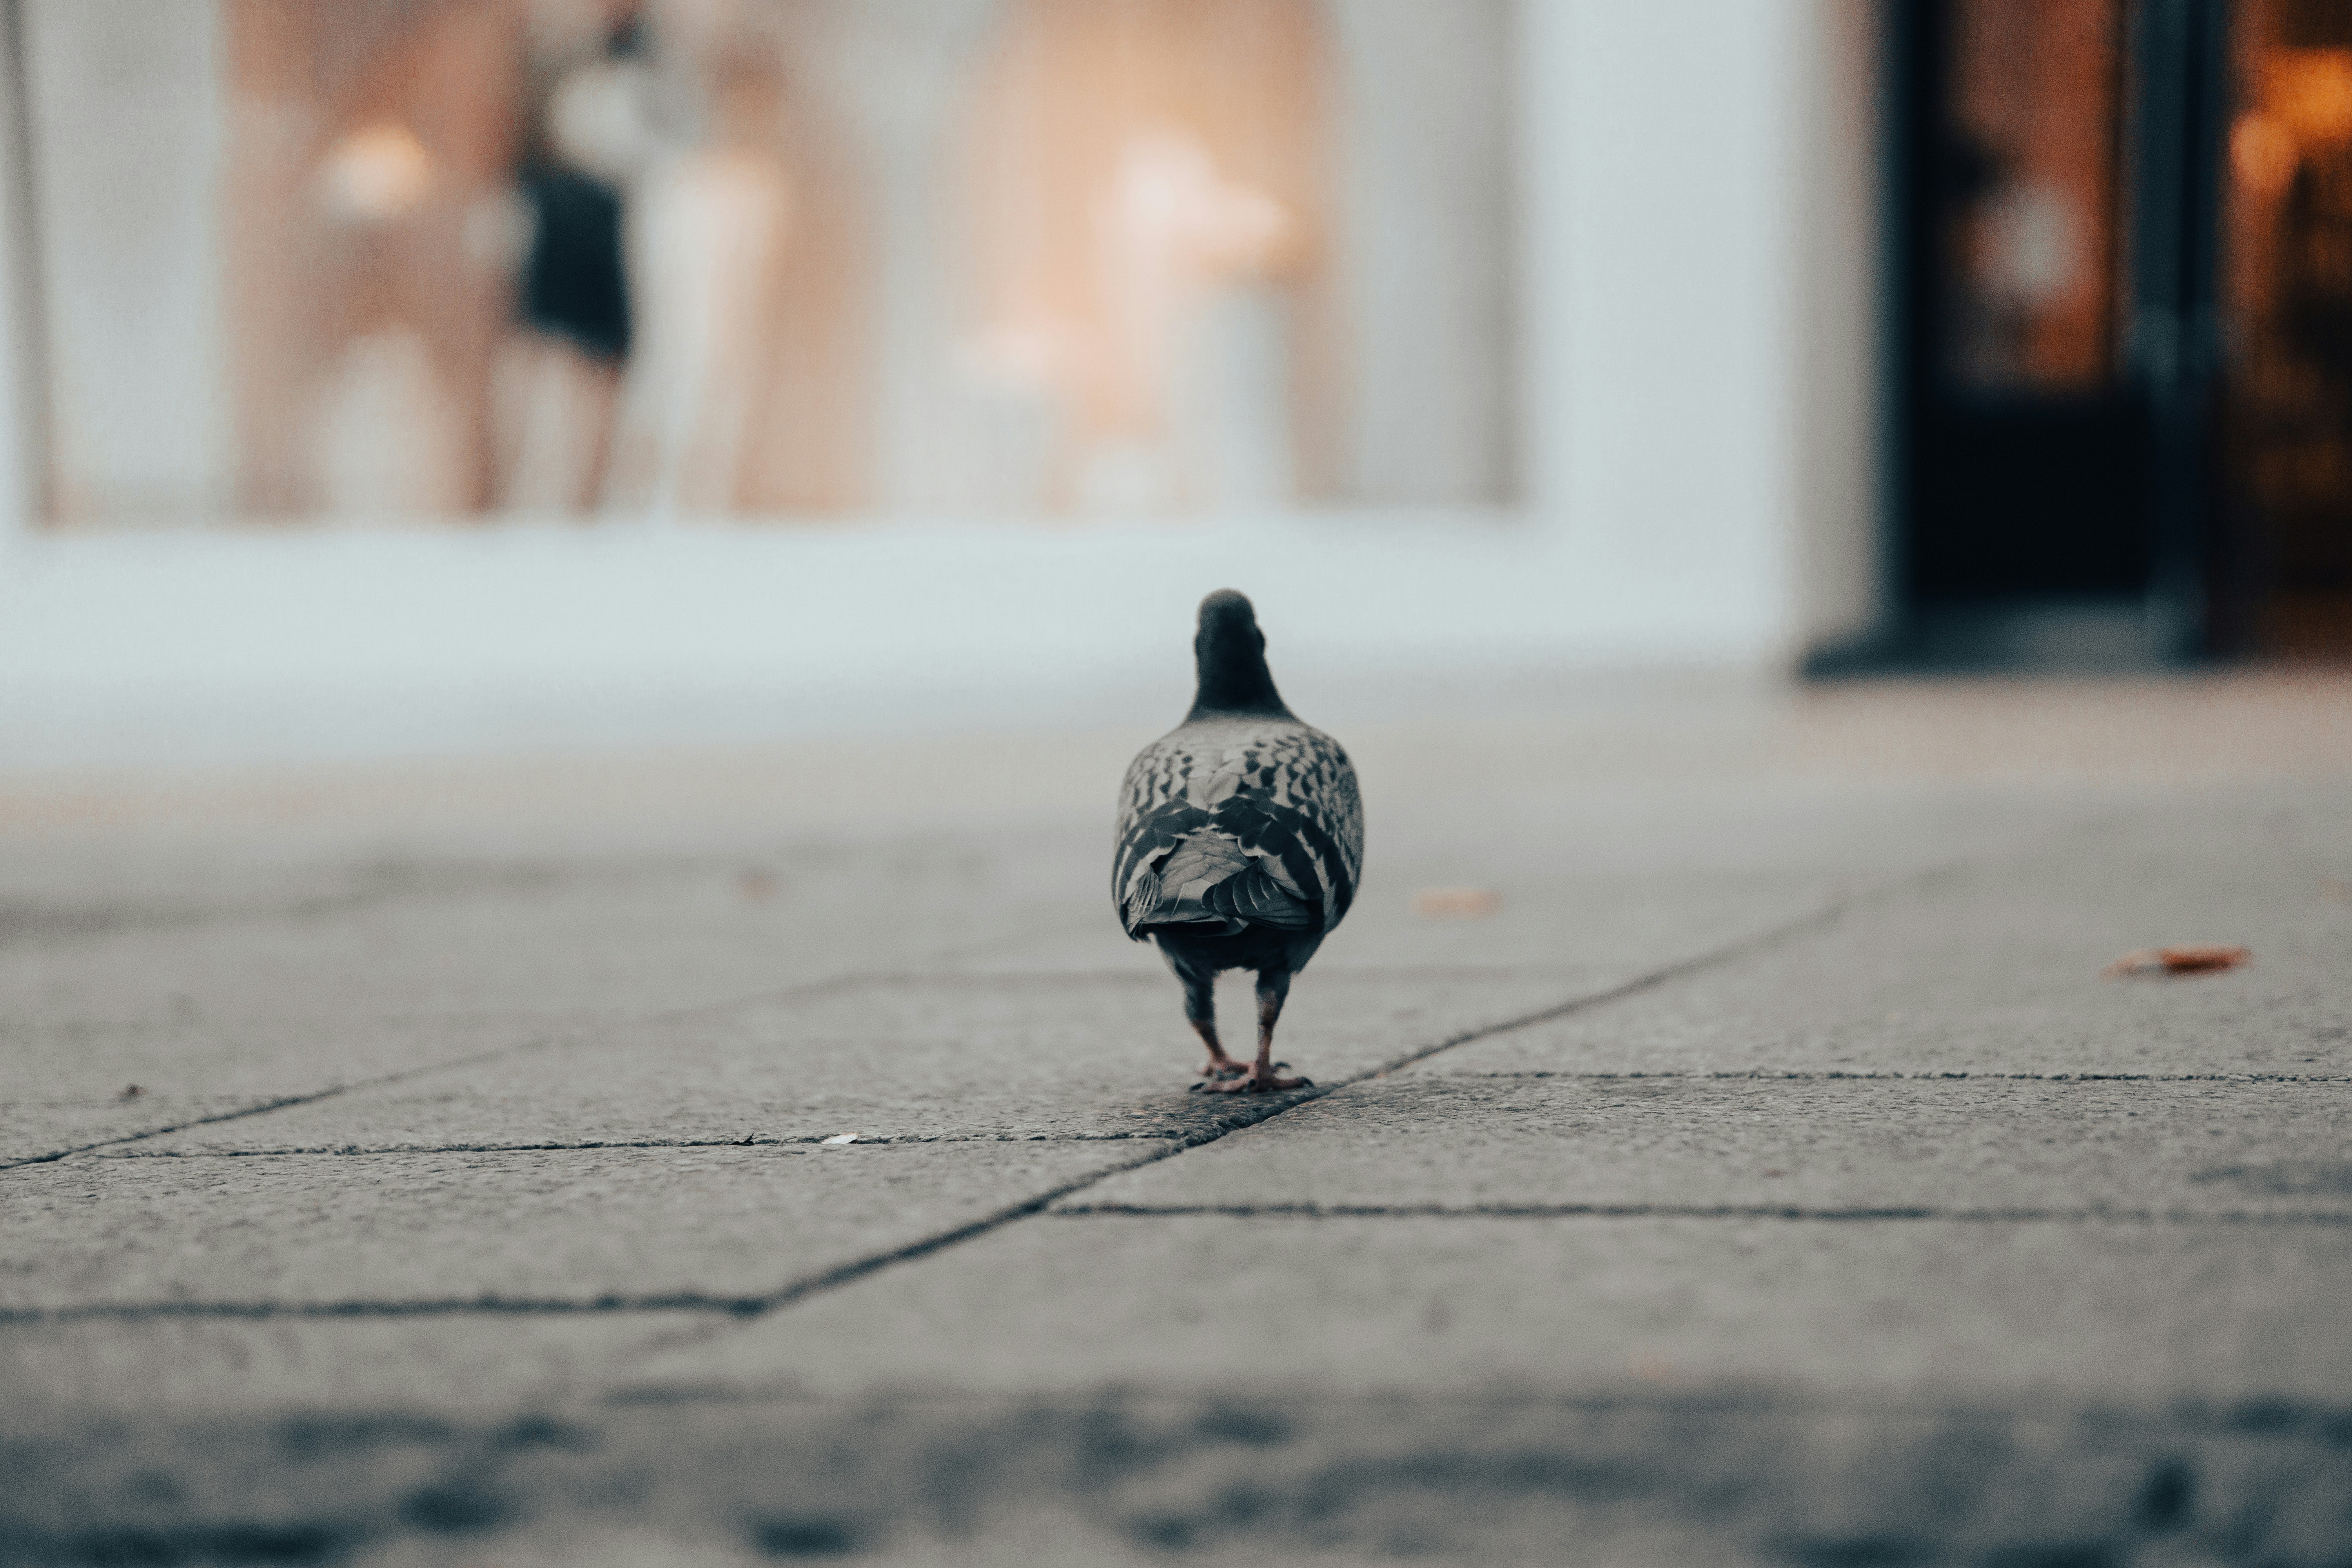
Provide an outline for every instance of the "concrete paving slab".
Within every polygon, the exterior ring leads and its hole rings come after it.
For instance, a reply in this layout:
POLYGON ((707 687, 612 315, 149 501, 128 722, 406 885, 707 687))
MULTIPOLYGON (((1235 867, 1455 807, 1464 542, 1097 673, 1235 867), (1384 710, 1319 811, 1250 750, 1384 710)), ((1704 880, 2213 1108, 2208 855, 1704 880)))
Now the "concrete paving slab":
MULTIPOLYGON (((2113 805, 2098 791, 1957 789, 1688 773, 1646 780, 1638 788, 1558 769, 1558 761, 1483 757, 1471 747, 1444 783, 1408 779, 1387 799, 1366 773, 1373 846, 1358 900, 1318 962, 1355 966, 1653 965, 1665 953, 1701 950, 1787 918, 1795 910, 1974 854, 1997 853, 2113 805), (1416 893, 1466 887, 1497 894, 1500 908, 1486 919, 1428 919, 1413 910, 1416 893)), ((1076 871, 1084 896, 1073 898, 1060 928, 947 963, 958 971, 1070 972, 1133 967, 1136 948, 1099 940, 1111 927, 1099 869, 1081 848, 1076 871)), ((1386 765, 1425 773, 1432 760, 1398 755, 1386 765)))
POLYGON ((0 1163, 42 1157, 626 1019, 780 990, 856 969, 916 966, 955 945, 983 949, 1002 938, 981 916, 1051 929, 1036 900, 1025 841, 999 838, 865 846, 750 846, 730 856, 573 862, 361 861, 338 884, 320 872, 287 889, 266 867, 246 889, 225 868, 198 893, 123 895, 75 911, 43 903, 0 930, 0 1163))
MULTIPOLYGON (((1270 1182, 1381 1215, 1034 1215, 740 1320, 726 1293, 808 1276, 761 1266, 793 1251, 845 1261, 1053 1191, 1065 1156, 1080 1174, 1266 1114, 1181 1093, 1194 1055, 1169 979, 1112 929, 1101 882, 1114 749, 1100 788, 1016 745, 975 783, 960 742, 931 743, 835 790, 845 799, 919 776, 935 798, 868 840, 809 841, 786 802, 612 842, 572 805, 568 842, 538 837, 538 785, 420 847, 344 837, 251 864, 205 850, 152 869, 118 837, 35 867, 0 852, 0 1095, 47 1074, 37 1111, 76 1135, 421 1066, 421 1076, 0 1176, 2 1300, 127 1310, 0 1321, 0 1561, 352 1555, 368 1562, 738 1561, 843 1550, 893 1562, 1351 1562, 1410 1552, 1453 1560, 1832 1563, 2341 1563, 2352 1373, 2339 1321, 2352 1272, 2338 1112, 2352 879, 2352 791, 2277 779, 2200 795, 2171 773, 1991 777, 2017 709, 2002 695, 1955 751, 1932 689, 1890 697, 1916 757, 1874 784, 1795 744, 1769 768, 1708 746, 1563 745, 1534 722, 1367 738, 1374 877, 1295 997, 1283 1054, 1322 1078, 1633 976, 1853 895, 1843 920, 1573 1017, 1488 1037, 1076 1196, 1181 1207, 1270 1182), (2246 941, 2256 966, 2211 980, 2138 985, 2094 978, 2123 949, 2169 940, 2246 941), (1895 1191, 1907 1209, 2036 1210, 2044 1219, 1697 1218, 1689 1209, 1852 1212, 1895 1191), (855 1132, 908 1143, 495 1152, 520 1142, 688 1144, 855 1132), (1606 1078, 1596 1073, 1984 1071, 2012 1079, 1606 1078), (1490 920, 1423 921, 1412 894, 1457 885, 1502 894, 1490 920), (1645 1215, 1504 1217, 1432 1211, 1580 1203, 1597 1190, 1645 1215), (705 1291, 691 1313, 603 1303, 658 1275, 705 1291), (2046 1081, 2103 1063, 2170 1077, 2135 1085, 2046 1081), (561 1310, 483 1310, 513 1280, 561 1310), (436 1068, 478 1026, 495 1058, 436 1068), (284 1147, 412 1152, 273 1159, 284 1147)), ((2063 761, 2110 700, 2095 691, 2036 741, 2063 761)))
POLYGON ((446 1563, 718 1563, 827 1556, 898 1564, 1356 1563, 1414 1559, 1481 1563, 1727 1564, 2258 1562, 2284 1568, 2333 1568, 2352 1457, 2310 1413, 2274 1409, 2156 1420, 1690 1400, 1263 1399, 1164 1394, 1079 1400, 970 1399, 857 1403, 747 1401, 567 1408, 552 1420, 155 1422, 81 1446, 58 1442, 24 1455, 36 1487, 0 1503, 0 1542, 35 1561, 122 1560, 132 1543, 199 1560, 229 1542, 305 1543, 376 1568, 446 1563))
MULTIPOLYGON (((252 1119, 206 1127, 139 1145, 141 1152, 818 1139, 849 1132, 866 1139, 1185 1137, 1263 1115, 1265 1102, 1187 1092, 1203 1054, 1182 1017, 1179 987, 1162 970, 1127 974, 906 975, 842 982, 801 995, 616 1029, 589 1045, 520 1053, 252 1119)), ((1342 1077, 1468 1031, 1524 1017, 1621 982, 1620 972, 1355 971, 1313 968, 1296 984, 1278 1042, 1282 1056, 1308 1076, 1342 1077)), ((1221 1007, 1230 1025, 1247 1027, 1246 976, 1228 984, 1221 1007)))
MULTIPOLYGON (((568 841, 495 854, 459 840, 413 846, 257 837, 153 846, 138 857, 103 837, 78 851, 14 843, 0 866, 0 1046, 16 1063, 0 1114, 0 1162, 32 1159, 201 1121, 675 1005, 698 1005, 850 970, 1157 973, 1153 952, 1118 940, 1099 894, 1099 836, 1058 820, 855 841, 779 840, 759 828, 603 847, 568 841)), ((1565 809, 1553 779, 1519 779, 1508 770, 1478 809, 1408 786, 1391 804, 1384 855, 1353 919, 1327 950, 1322 967, 1545 966, 1627 972, 1768 927, 1864 877, 2081 811, 2082 802, 2030 797, 1996 811, 1979 795, 1769 782, 1751 791, 1587 788, 1565 809), (1411 896, 1423 887, 1465 885, 1502 894, 1494 919, 1432 921, 1413 913, 1411 896)))
POLYGON ((853 1261, 951 1231, 1137 1156, 1132 1144, 977 1142, 897 1147, 817 1147, 67 1161, 10 1173, 0 1191, 0 1309, 58 1310, 100 1305, 211 1302, 267 1307, 498 1301, 585 1306, 607 1298, 659 1303, 684 1296, 727 1301, 762 1296, 853 1261))
MULTIPOLYGON (((1629 976, 1736 942, 1827 906, 1839 898, 1851 879, 1817 872, 1735 876, 1555 874, 1523 864, 1515 868, 1449 868, 1451 876, 1370 875, 1344 924, 1326 940, 1301 984, 1332 969, 1350 972, 1564 969, 1629 976), (1465 889, 1495 895, 1495 912, 1468 918, 1417 912, 1416 893, 1465 889)), ((941 967, 951 973, 1166 973, 1155 949, 1123 939, 1106 901, 1098 921, 1076 915, 1060 928, 993 949, 950 957, 941 967)))
POLYGON ((638 1496, 667 1504, 636 1510, 711 1545, 825 1537, 887 1563, 1354 1563, 1409 1560, 1526 1563, 1986 1563, 2175 1560, 2231 1553, 2278 1563, 2330 1561, 2352 1457, 2289 1415, 2263 1432, 2221 1421, 2118 1422, 1944 1410, 1865 1411, 1653 1397, 1639 1401, 1312 1399, 1288 1402, 1161 1394, 1071 1401, 927 1401, 873 1405, 761 1404, 604 1410, 588 1418, 609 1444, 586 1457, 549 1447, 521 1457, 498 1475, 518 1496, 638 1496))
POLYGON ((2032 1406, 2055 1401, 2147 1407, 2191 1402, 2352 1402, 2352 1336, 2343 1332, 2343 1302, 2352 1287, 2352 1231, 2339 1225, 2115 1225, 1664 1218, 1295 1218, 1044 1216, 824 1294, 706 1343, 646 1360, 622 1385, 632 1390, 867 1394, 883 1389, 1065 1393, 1112 1386, 1189 1390, 1612 1394, 1654 1389, 2032 1406))
POLYGON ((1940 1079, 1489 1079, 1409 1072, 1351 1086, 1181 1157, 1110 1178, 1063 1201, 1060 1207, 1442 1207, 1762 1208, 1852 1213, 1909 1209, 1943 1213, 2015 1211, 2174 1215, 2328 1215, 2352 1221, 2352 1084, 1940 1079))
POLYGON ((695 1328, 698 1313, 625 1312, 400 1317, 139 1318, 0 1326, 0 1563, 137 1562, 244 1563, 339 1559, 355 1543, 354 1517, 434 1541, 466 1539, 496 1521, 467 1482, 509 1455, 549 1447, 582 1447, 594 1439, 551 1413, 635 1351, 695 1328))
POLYGON ((593 1037, 602 1020, 590 1015, 375 1016, 361 1023, 299 1012, 289 1016, 128 1022, 8 1032, 13 1081, 0 1109, 0 1168, 81 1150, 162 1136, 180 1128, 225 1121, 366 1083, 539 1042, 593 1037))
POLYGON ((1934 1072, 2352 1074, 2352 1024, 2343 980, 2352 966, 2352 798, 2331 791, 2263 811, 2201 806, 2118 815, 2095 828, 2053 837, 2032 852, 1990 858, 1854 903, 1832 925, 1625 1003, 1482 1042, 1430 1064, 1431 1072, 1822 1070, 1934 1072), (2254 953, 2250 966, 2219 974, 2157 980, 2103 978, 2102 971, 2124 952, 2174 942, 2242 943, 2254 953))
MULTIPOLYGON (((347 906, 292 909, 141 928, 89 940, 17 942, 0 952, 0 988, 20 1025, 300 1015, 358 1018, 380 1013, 535 1014, 546 1010, 635 1012, 705 997, 728 986, 790 982, 812 972, 797 956, 813 943, 796 940, 810 910, 782 893, 750 900, 737 891, 732 867, 645 867, 604 874, 543 868, 481 887, 437 889, 347 906)), ((821 930, 813 945, 829 949, 821 930)))
POLYGON ((425 1414, 457 1421, 549 1408, 608 1383, 637 1352, 690 1336, 708 1324, 707 1312, 677 1310, 316 1316, 289 1311, 247 1319, 163 1314, 0 1322, 0 1442, 44 1433, 87 1433, 94 1425, 114 1435, 168 1420, 236 1420, 265 1416, 362 1434, 378 1425, 395 1429, 425 1414))

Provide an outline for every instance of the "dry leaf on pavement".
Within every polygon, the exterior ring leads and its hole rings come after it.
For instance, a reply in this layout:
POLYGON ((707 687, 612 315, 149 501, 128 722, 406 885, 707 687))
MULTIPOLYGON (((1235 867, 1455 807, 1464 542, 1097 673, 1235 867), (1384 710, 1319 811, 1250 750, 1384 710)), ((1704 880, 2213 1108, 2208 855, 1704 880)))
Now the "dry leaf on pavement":
POLYGON ((1415 894, 1412 900, 1413 912, 1424 919, 1468 919, 1490 916, 1499 910, 1501 900, 1498 893, 1489 889, 1471 888, 1435 888, 1423 889, 1415 894))
POLYGON ((2210 973, 2237 967, 2251 960, 2251 951, 2243 946, 2215 944, 2187 944, 2136 951, 2123 955, 2104 972, 2109 975, 2173 975, 2210 973))

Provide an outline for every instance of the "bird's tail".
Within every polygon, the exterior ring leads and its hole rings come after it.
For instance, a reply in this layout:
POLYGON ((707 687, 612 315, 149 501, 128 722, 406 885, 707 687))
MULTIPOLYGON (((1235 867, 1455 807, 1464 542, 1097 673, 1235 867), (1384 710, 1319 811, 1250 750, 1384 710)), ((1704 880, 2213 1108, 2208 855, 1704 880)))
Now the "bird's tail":
POLYGON ((1254 924, 1286 930, 1307 930, 1313 924, 1313 911, 1296 892, 1285 887, 1262 858, 1251 856, 1231 837, 1213 831, 1187 836, 1155 868, 1143 870, 1135 879, 1122 910, 1123 922, 1129 935, 1140 941, 1155 930, 1184 930, 1199 934, 1234 934, 1254 924))

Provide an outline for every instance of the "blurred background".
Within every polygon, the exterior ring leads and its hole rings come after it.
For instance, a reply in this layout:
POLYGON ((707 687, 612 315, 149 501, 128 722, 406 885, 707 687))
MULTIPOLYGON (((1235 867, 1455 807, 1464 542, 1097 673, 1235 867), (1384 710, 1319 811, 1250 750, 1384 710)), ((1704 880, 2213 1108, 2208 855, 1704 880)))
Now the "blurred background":
POLYGON ((1191 604, 1227 583, 1259 598, 1283 671, 1339 705, 1672 668, 1750 680, 1909 668, 2162 669, 2212 659, 2332 659, 2352 650, 2352 8, 2325 0, 5 0, 0 267, 0 763, 50 765, 768 735, 820 728, 1084 721, 1181 700, 1191 604))

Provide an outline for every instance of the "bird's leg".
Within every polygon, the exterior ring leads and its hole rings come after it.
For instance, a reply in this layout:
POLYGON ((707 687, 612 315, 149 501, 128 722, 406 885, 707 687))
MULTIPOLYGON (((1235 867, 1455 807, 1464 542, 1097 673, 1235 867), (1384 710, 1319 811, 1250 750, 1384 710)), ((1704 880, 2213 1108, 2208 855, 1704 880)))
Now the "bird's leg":
POLYGON ((1179 973, 1184 990, 1185 1014, 1209 1051, 1209 1062, 1200 1069, 1201 1076, 1213 1081, 1238 1079, 1246 1069, 1243 1064, 1226 1054, 1218 1038, 1214 1020, 1214 974, 1198 975, 1179 973))
POLYGON ((1221 1079, 1207 1086, 1214 1092, 1272 1092, 1312 1086, 1310 1079, 1276 1077, 1276 1065, 1271 1058, 1273 1035, 1289 989, 1290 974, 1286 969, 1260 971, 1256 990, 1259 1025, 1257 1055, 1255 1063, 1241 1076, 1229 1079, 1221 1079))

